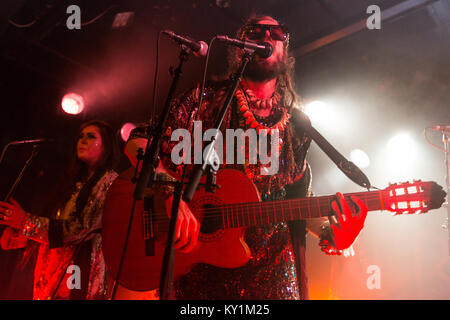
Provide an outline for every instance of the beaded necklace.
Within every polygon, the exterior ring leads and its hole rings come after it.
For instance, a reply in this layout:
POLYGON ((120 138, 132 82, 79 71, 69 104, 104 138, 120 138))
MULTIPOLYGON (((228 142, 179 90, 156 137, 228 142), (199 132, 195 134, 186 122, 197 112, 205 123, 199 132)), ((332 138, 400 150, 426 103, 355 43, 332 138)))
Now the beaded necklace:
POLYGON ((276 90, 274 93, 270 98, 265 99, 261 99, 257 98, 253 91, 249 88, 245 80, 242 80, 241 85, 248 98, 248 99, 254 108, 255 109, 262 109, 260 110, 270 109, 273 107, 277 106, 281 98, 281 95, 276 90))
MULTIPOLYGON (((242 89, 238 88, 236 91, 235 96, 236 96, 240 112, 241 112, 246 120, 246 124, 255 129, 259 132, 262 129, 270 130, 271 129, 277 129, 283 131, 289 119, 289 115, 284 107, 282 110, 283 114, 282 114, 281 118, 277 123, 270 127, 264 125, 258 122, 255 118, 255 116, 252 111, 251 111, 247 100, 245 94, 242 89)), ((272 104, 271 109, 277 108, 279 106, 272 104)), ((278 100, 277 103, 278 105, 278 100)))
MULTIPOLYGON (((239 110, 242 114, 245 120, 245 124, 250 126, 250 128, 256 129, 258 133, 263 129, 268 130, 270 135, 270 129, 279 129, 279 151, 281 154, 284 135, 284 130, 289 120, 290 116, 285 107, 279 105, 282 96, 277 92, 270 98, 264 100, 266 101, 265 106, 269 105, 271 109, 270 115, 266 117, 259 117, 253 114, 252 110, 250 108, 249 103, 252 103, 252 107, 258 104, 251 99, 252 90, 245 90, 245 84, 241 86, 244 88, 245 92, 240 88, 237 89, 235 94, 237 101, 239 110), (279 121, 274 120, 279 117, 279 121), (249 98, 247 101, 247 95, 249 98), (266 102, 270 99, 270 102, 266 102), (280 117, 280 112, 282 113, 280 117)), ((271 191, 273 182, 277 180, 276 175, 265 176, 267 175, 259 176, 259 172, 265 168, 260 164, 255 166, 250 165, 245 168, 246 173, 251 179, 255 178, 261 182, 262 194, 263 192, 265 198, 271 197, 271 191)), ((257 107, 255 109, 263 109, 257 107)))

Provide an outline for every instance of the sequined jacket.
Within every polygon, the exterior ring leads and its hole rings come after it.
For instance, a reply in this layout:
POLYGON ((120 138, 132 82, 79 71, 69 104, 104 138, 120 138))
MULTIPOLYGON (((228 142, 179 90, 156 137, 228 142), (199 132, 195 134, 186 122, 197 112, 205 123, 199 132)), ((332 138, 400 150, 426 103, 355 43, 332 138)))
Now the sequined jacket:
POLYGON ((86 272, 86 270, 80 270, 73 264, 82 245, 88 243, 88 253, 90 257, 87 265, 89 269, 88 288, 82 288, 86 294, 85 299, 104 299, 106 295, 106 270, 101 247, 101 236, 98 232, 101 227, 103 202, 109 187, 118 175, 113 171, 107 171, 99 180, 93 188, 86 204, 79 215, 75 215, 76 209, 76 200, 83 185, 81 182, 77 183, 72 195, 62 210, 58 211, 57 216, 51 219, 27 214, 25 224, 22 232, 24 236, 40 243, 34 274, 34 282, 33 299, 37 300, 58 299, 69 299, 72 289, 79 289, 77 276, 86 272), (55 245, 56 239, 60 239, 62 243, 55 245), (70 275, 74 277, 69 279, 70 275))
MULTIPOLYGON (((187 275, 175 283, 177 299, 307 299, 307 281, 304 263, 305 255, 305 221, 295 222, 247 228, 244 238, 251 250, 251 257, 246 266, 235 269, 225 269, 202 264, 197 266, 187 275)), ((307 196, 310 191, 311 174, 305 159, 310 143, 310 138, 288 121, 287 127, 280 131, 281 145, 278 174, 272 175, 260 175, 261 163, 252 164, 247 161, 243 164, 226 164, 227 167, 243 171, 256 185, 264 201, 307 196)), ((206 87, 202 107, 198 111, 199 89, 192 89, 173 102, 172 111, 168 119, 168 127, 164 135, 161 150, 161 161, 167 169, 177 176, 181 175, 182 166, 174 164, 171 158, 171 152, 178 141, 171 141, 170 137, 173 131, 179 128, 185 128, 192 132, 195 120, 201 120, 203 130, 213 127, 217 116, 226 98, 228 83, 215 83, 206 87)), ((222 132, 229 128, 246 130, 250 126, 239 110, 236 99, 234 98, 221 128, 222 132)), ((288 110, 283 98, 281 105, 264 124, 269 127, 278 121, 284 111, 288 110)), ((130 139, 147 137, 147 125, 143 124, 132 132, 130 139)))

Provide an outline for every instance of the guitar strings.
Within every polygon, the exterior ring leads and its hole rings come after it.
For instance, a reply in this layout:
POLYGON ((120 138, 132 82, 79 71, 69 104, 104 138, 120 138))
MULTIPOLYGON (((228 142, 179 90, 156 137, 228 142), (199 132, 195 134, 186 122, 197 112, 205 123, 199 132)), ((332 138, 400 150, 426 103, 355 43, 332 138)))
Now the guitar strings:
MULTIPOLYGON (((246 212, 243 210, 260 209, 261 213, 264 205, 265 215, 275 214, 284 210, 282 209, 293 210, 316 210, 324 207, 329 210, 325 213, 313 214, 311 218, 326 216, 331 212, 331 200, 335 200, 335 197, 331 196, 322 196, 323 197, 293 199, 267 202, 256 202, 233 204, 228 204, 211 208, 201 208, 195 211, 203 214, 212 213, 217 213, 215 214, 208 214, 203 218, 214 218, 223 217, 225 213, 233 218, 236 216, 236 218, 250 216, 250 212, 246 212), (307 205, 312 199, 316 199, 317 204, 311 203, 313 204, 307 205), (237 212, 242 208, 243 212, 237 212), (274 206, 270 207, 269 202, 274 206), (292 204, 297 204, 297 206, 292 206, 292 204), (274 207, 278 205, 278 208, 274 207)), ((359 193, 365 196, 359 196, 366 205, 372 201, 380 202, 380 197, 377 191, 375 194, 359 193)), ((161 222, 169 219, 167 213, 155 212, 152 216, 154 222, 161 222)), ((399 197, 408 198, 417 198, 418 193, 414 194, 408 194, 402 195, 399 197)), ((398 208, 398 211, 417 210, 424 209, 420 207, 418 208, 398 208)), ((424 191, 419 194, 426 197, 428 197, 430 192, 424 191)), ((402 201, 406 202, 421 201, 416 199, 402 201)), ((345 197, 352 195, 357 195, 358 193, 346 194, 345 197)), ((305 219, 311 217, 303 217, 305 219)))
MULTIPOLYGON (((206 213, 211 212, 211 213, 215 212, 220 213, 217 215, 207 215, 210 217, 219 217, 223 215, 223 211, 227 210, 252 209, 261 209, 262 206, 266 206, 265 211, 269 210, 272 211, 282 211, 282 209, 288 209, 299 210, 306 209, 310 208, 315 209, 322 207, 326 207, 331 209, 329 199, 326 199, 326 201, 321 201, 317 204, 313 204, 309 206, 302 206, 300 203, 300 206, 287 208, 286 204, 284 208, 270 208, 267 204, 270 202, 257 202, 242 204, 229 204, 212 208, 202 208, 195 211, 197 212, 206 213)), ((158 212, 153 215, 155 217, 161 217, 168 218, 167 214, 158 212)), ((366 202, 373 201, 379 201, 379 197, 366 197, 366 202)), ((288 200, 285 202, 278 202, 273 205, 284 203, 288 204, 288 201, 296 201, 294 200, 288 200)), ((243 215, 246 213, 244 212, 235 212, 236 214, 243 215)), ((404 209, 406 210, 409 208, 402 208, 398 210, 404 209)), ((416 209, 415 207, 410 209, 416 209)), ((418 211, 421 208, 417 208, 418 211)), ((413 201, 412 199, 408 201, 413 201)))

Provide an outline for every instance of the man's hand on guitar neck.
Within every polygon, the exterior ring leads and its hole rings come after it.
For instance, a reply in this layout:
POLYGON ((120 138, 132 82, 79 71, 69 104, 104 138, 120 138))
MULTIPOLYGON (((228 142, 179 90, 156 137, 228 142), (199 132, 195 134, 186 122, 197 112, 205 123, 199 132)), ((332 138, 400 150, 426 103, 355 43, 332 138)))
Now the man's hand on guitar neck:
MULTIPOLYGON (((174 248, 179 250, 184 253, 190 252, 197 245, 200 227, 200 224, 191 211, 187 204, 181 199, 180 200, 179 210, 177 222, 175 230, 174 248)), ((166 199, 166 210, 170 218, 173 195, 166 199)))
POLYGON ((332 232, 331 236, 334 242, 336 249, 341 250, 348 248, 353 244, 363 227, 368 210, 363 201, 356 197, 352 197, 351 200, 355 206, 356 211, 354 215, 344 197, 341 193, 337 193, 337 201, 333 201, 331 205, 333 210, 337 217, 337 223, 334 221, 330 221, 332 232))

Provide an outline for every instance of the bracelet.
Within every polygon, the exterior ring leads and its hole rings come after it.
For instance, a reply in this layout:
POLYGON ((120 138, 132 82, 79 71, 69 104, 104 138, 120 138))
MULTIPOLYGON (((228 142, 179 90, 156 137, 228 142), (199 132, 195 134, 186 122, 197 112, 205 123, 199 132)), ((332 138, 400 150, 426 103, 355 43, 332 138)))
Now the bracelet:
MULTIPOLYGON (((172 184, 161 184, 158 188, 166 198, 168 198, 174 194, 174 185, 172 184)), ((159 180, 165 182, 175 182, 178 180, 165 173, 158 173, 157 176, 157 180, 159 180)))
POLYGON ((329 222, 326 222, 321 226, 320 231, 320 236, 319 246, 321 247, 321 251, 325 252, 328 255, 341 255, 343 252, 343 250, 339 250, 335 248, 335 245, 333 239, 332 241, 331 233, 332 231, 329 222))
POLYGON ((34 216, 32 215, 27 213, 26 220, 25 218, 22 234, 27 237, 31 237, 35 236, 38 232, 38 230, 41 226, 41 222, 39 218, 40 217, 34 216))

